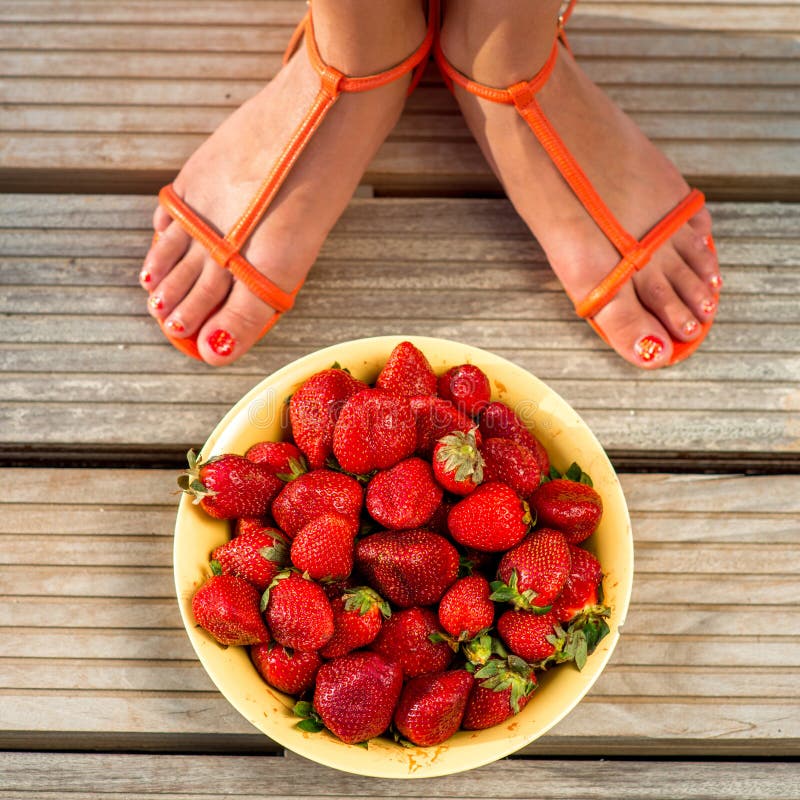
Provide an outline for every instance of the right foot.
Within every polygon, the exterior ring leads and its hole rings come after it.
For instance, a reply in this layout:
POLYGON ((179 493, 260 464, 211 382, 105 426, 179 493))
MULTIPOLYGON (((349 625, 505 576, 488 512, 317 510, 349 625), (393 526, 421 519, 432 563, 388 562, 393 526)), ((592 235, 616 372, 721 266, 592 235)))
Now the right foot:
MULTIPOLYGON (((615 216, 634 237, 640 237, 690 192, 679 172, 630 119, 588 78, 561 44, 551 77, 536 95, 539 105, 615 216)), ((479 98, 456 86, 456 97, 468 124, 515 207, 542 246, 549 261, 573 302, 581 301, 614 267, 621 257, 573 193, 515 107, 479 98)), ((672 355, 672 340, 689 343, 702 335, 701 324, 713 319, 721 280, 717 260, 710 246, 711 222, 707 209, 702 209, 673 235, 594 318, 620 356, 641 368, 666 366, 672 355)), ((462 73, 483 84, 503 88, 535 76, 549 56, 555 39, 559 0, 498 0, 477 14, 473 4, 448 2, 441 37, 443 54, 462 73)))
MULTIPOLYGON (((365 169, 400 116, 411 77, 406 75, 383 87, 357 93, 343 93, 323 121, 241 253, 280 288, 290 293, 304 280, 327 235, 347 205, 365 169)), ((173 183, 179 196, 222 235, 228 231, 240 216, 315 99, 321 79, 308 60, 304 41, 290 61, 264 89, 233 113, 188 160, 173 183)), ((226 365, 247 352, 275 311, 217 265, 208 252, 159 206, 154 215, 156 240, 145 258, 139 282, 149 292, 148 309, 176 339, 196 335, 200 355, 208 364, 226 365)), ((380 72, 406 59, 425 38, 426 24, 420 0, 395 0, 378 14, 369 0, 315 0, 314 23, 317 42, 324 61, 348 75, 368 75, 380 72)))

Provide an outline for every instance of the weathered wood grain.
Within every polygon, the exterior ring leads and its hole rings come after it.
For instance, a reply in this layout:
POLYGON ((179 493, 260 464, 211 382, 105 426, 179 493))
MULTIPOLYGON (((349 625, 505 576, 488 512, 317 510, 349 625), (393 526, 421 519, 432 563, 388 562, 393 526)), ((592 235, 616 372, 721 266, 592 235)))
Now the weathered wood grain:
POLYGON ((196 800, 208 796, 206 786, 224 786, 224 795, 249 800, 264 797, 255 788, 264 785, 275 786, 269 797, 279 800, 301 797, 356 797, 372 800, 379 797, 464 798, 494 797, 527 798, 533 793, 543 800, 605 800, 611 786, 615 797, 621 800, 660 800, 666 796, 677 800, 796 800, 799 771, 797 764, 701 762, 668 763, 655 761, 573 760, 568 762, 538 759, 508 760, 450 777, 404 782, 360 777, 339 773, 291 754, 280 756, 164 756, 101 754, 89 755, 62 753, 5 753, 0 756, 0 767, 8 781, 0 790, 0 797, 59 799, 65 791, 78 800, 101 796, 174 800, 196 800))
MULTIPOLYGON (((621 476, 634 525, 636 562, 632 603, 623 635, 609 667, 586 699, 568 718, 527 752, 607 754, 798 754, 800 745, 800 623, 797 566, 800 561, 800 476, 709 476, 664 474, 621 476)), ((212 729, 221 737, 252 737, 252 730, 212 687, 185 636, 174 597, 170 548, 175 499, 171 493, 176 470, 15 469, 7 472, 7 491, 0 501, 0 599, 0 701, 3 711, 0 739, 7 747, 32 735, 53 745, 52 731, 71 731, 124 745, 146 735, 200 737, 212 729)))
MULTIPOLYGON (((4 186, 154 187, 174 174, 192 150, 235 107, 275 75, 290 31, 305 9, 302 2, 234 4, 221 26, 218 7, 209 1, 179 7, 172 13, 147 3, 98 4, 87 2, 18 4, 7 0, 0 4, 0 98, 6 111, 0 124, 1 181, 4 186)), ((678 163, 690 180, 729 197, 758 191, 762 197, 796 198, 800 161, 797 156, 798 116, 792 98, 798 70, 795 3, 745 5, 730 1, 687 9, 681 4, 654 2, 628 3, 582 3, 570 26, 572 44, 588 71, 678 163)), ((365 180, 385 188, 498 188, 432 66, 397 128, 371 164, 365 180)))
POLYGON ((679 451, 796 453, 800 445, 796 411, 800 403, 800 252, 797 237, 800 207, 773 203, 712 205, 726 283, 718 323, 699 352, 683 365, 656 373, 642 374, 611 353, 576 316, 531 236, 505 200, 355 199, 325 244, 296 308, 252 352, 226 370, 212 370, 173 351, 144 311, 144 295, 137 286, 138 258, 145 248, 153 199, 139 196, 0 196, 0 395, 0 442, 4 445, 148 445, 153 427, 160 429, 161 443, 177 448, 202 442, 228 407, 263 376, 308 351, 341 340, 401 331, 463 340, 507 356, 547 381, 582 413, 608 449, 628 452, 679 451), (332 309, 350 308, 345 320, 332 309))

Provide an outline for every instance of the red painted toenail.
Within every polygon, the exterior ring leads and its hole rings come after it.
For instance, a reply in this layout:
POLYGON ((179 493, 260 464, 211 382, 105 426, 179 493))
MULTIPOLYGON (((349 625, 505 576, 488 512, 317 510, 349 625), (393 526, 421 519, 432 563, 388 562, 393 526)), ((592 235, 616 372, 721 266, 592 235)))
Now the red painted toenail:
POLYGON ((713 240, 711 236, 710 235, 706 235, 702 237, 702 241, 705 247, 710 248, 712 248, 713 240))
POLYGON ((697 332, 700 326, 697 321, 692 319, 685 322, 682 328, 682 332, 686 337, 693 336, 697 332))
POLYGON ((164 304, 161 295, 151 295, 148 301, 148 304, 150 308, 157 311, 162 309, 164 304))
POLYGON ((634 350, 636 354, 642 361, 649 362, 653 361, 661 354, 664 349, 664 343, 659 337, 648 335, 641 338, 634 346, 634 350))
POLYGON ((161 235, 160 232, 156 231, 153 236, 152 243, 152 245, 156 245, 159 240, 161 235))
POLYGON ((142 283, 149 283, 152 278, 151 274, 146 270, 142 270, 139 275, 139 278, 142 283))
POLYGON ((175 319, 169 319, 165 321, 165 325, 169 330, 175 333, 181 333, 185 331, 184 325, 179 321, 175 319))
POLYGON ((715 274, 714 276, 713 274, 709 280, 710 285, 713 289, 718 290, 722 288, 723 282, 721 276, 715 274))
POLYGON ((707 299, 702 302, 701 307, 702 311, 706 314, 712 314, 716 310, 717 306, 716 302, 707 299))
POLYGON ((222 329, 218 329, 211 334, 208 338, 208 343, 213 352, 221 356, 227 356, 231 354, 235 346, 235 340, 230 333, 222 329))

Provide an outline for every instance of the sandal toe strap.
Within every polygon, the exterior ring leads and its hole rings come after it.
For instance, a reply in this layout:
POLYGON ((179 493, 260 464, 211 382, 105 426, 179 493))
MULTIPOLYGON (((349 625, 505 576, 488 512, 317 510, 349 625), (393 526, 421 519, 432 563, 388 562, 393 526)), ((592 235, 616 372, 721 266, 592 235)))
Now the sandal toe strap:
POLYGON ((648 263, 656 251, 672 237, 676 231, 705 206, 705 197, 699 190, 693 189, 677 206, 664 217, 632 248, 624 253, 620 261, 575 307, 576 313, 583 318, 590 318, 597 314, 618 292, 631 277, 648 263))
POLYGON ((291 292, 286 292, 267 278, 239 253, 235 244, 219 234, 179 197, 172 184, 168 184, 159 192, 159 202, 189 235, 203 246, 220 267, 226 268, 254 294, 279 313, 287 311, 294 305, 294 299, 299 287, 291 292))

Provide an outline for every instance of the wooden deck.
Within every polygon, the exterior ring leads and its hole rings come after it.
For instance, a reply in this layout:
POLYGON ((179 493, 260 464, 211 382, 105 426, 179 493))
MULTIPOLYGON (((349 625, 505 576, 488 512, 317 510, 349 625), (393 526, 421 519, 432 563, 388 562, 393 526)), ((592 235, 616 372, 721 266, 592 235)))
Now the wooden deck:
POLYGON ((574 314, 535 243, 502 195, 432 67, 365 177, 365 186, 333 231, 294 310, 248 355, 231 367, 216 371, 181 356, 166 343, 148 315, 136 280, 157 188, 226 114, 274 73, 289 32, 305 6, 300 0, 175 0, 166 6, 150 0, 0 0, 0 463, 4 464, 0 517, 0 800, 61 798, 341 797, 680 798, 800 798, 800 204, 800 2, 583 0, 571 25, 571 42, 589 70, 710 197, 725 282, 718 322, 699 352, 685 364, 651 374, 634 370, 604 346, 574 314), (181 626, 172 580, 173 483, 186 447, 200 445, 227 408, 265 375, 306 352, 341 340, 390 333, 438 335, 491 349, 530 369, 572 403, 596 432, 620 472, 634 525, 636 573, 631 609, 615 656, 589 696, 558 727, 514 757, 459 776, 404 783, 360 778, 320 767, 285 751, 252 728, 215 689, 194 655, 181 626))

